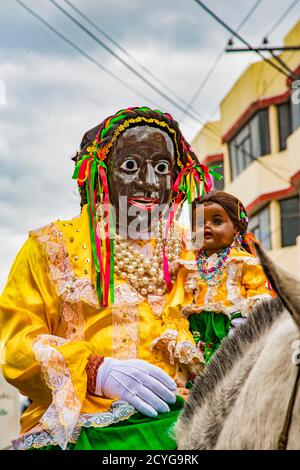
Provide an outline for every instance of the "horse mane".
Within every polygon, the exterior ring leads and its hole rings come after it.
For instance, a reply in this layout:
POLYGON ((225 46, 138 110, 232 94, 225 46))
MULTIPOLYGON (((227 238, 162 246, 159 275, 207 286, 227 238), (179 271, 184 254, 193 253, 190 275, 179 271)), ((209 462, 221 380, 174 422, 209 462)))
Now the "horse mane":
POLYGON ((214 355, 210 364, 203 373, 198 376, 196 380, 190 396, 184 407, 181 417, 185 420, 190 420, 196 407, 199 408, 207 397, 211 397, 217 386, 224 378, 233 367, 237 360, 243 356, 254 342, 259 340, 283 314, 284 310, 281 300, 277 298, 258 303, 254 308, 246 323, 239 326, 233 335, 223 340, 221 346, 214 355))

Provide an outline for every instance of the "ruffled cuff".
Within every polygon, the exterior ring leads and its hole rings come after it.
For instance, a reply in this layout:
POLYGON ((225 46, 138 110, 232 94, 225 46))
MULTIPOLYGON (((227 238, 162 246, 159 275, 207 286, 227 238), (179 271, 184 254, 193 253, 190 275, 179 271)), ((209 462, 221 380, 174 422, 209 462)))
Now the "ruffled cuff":
POLYGON ((45 381, 52 393, 52 402, 42 417, 41 422, 46 430, 51 434, 55 443, 65 450, 75 427, 81 410, 82 403, 86 397, 87 383, 87 376, 85 372, 85 368, 89 357, 93 352, 88 343, 82 341, 71 343, 67 340, 63 338, 45 334, 41 334, 36 337, 32 344, 33 350, 42 370, 45 381))
POLYGON ((174 365, 177 360, 181 364, 187 365, 190 371, 194 373, 198 372, 202 370, 202 366, 205 362, 204 358, 201 352, 197 349, 192 336, 189 331, 182 331, 166 327, 165 331, 151 343, 151 349, 158 349, 163 351, 168 358, 171 365, 174 365))
POLYGON ((167 356, 171 365, 174 365, 174 354, 178 335, 178 331, 174 329, 166 329, 159 337, 154 339, 151 344, 151 350, 157 349, 163 351, 167 356))
POLYGON ((273 298, 271 294, 259 294, 242 300, 241 303, 239 310, 244 318, 248 317, 252 312, 252 311, 257 304, 267 300, 271 300, 273 298))
POLYGON ((205 360, 202 353, 198 350, 195 344, 189 341, 181 341, 176 344, 174 353, 174 357, 182 364, 187 365, 190 372, 196 374, 202 371, 205 364, 205 360))

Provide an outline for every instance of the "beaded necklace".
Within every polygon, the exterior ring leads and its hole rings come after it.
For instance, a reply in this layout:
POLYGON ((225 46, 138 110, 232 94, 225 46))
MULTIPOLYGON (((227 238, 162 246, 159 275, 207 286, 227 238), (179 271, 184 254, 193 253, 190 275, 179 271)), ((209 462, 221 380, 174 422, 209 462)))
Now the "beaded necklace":
MULTIPOLYGON (((115 238, 115 272, 118 277, 125 280, 130 284, 143 296, 150 294, 154 294, 160 296, 164 295, 167 291, 163 268, 163 233, 165 233, 165 227, 160 221, 156 236, 156 243, 152 256, 146 256, 134 248, 129 240, 123 239, 117 234, 115 238)), ((176 261, 179 257, 182 250, 182 244, 174 230, 174 225, 170 230, 168 238, 166 241, 166 254, 167 258, 170 263, 170 272, 172 281, 174 282, 178 268, 176 261)))
POLYGON ((217 253, 208 258, 207 257, 203 249, 200 249, 197 253, 196 260, 199 274, 201 278, 207 282, 209 286, 212 286, 220 283, 222 278, 223 273, 229 254, 231 250, 235 244, 235 240, 230 246, 223 248, 217 253), (215 264, 216 257, 217 259, 215 264))

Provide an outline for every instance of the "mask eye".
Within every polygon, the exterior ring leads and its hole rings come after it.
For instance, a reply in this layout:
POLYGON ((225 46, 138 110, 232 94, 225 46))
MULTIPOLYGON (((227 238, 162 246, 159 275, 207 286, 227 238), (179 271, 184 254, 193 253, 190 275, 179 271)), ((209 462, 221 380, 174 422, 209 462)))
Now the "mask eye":
POLYGON ((125 160, 120 167, 122 169, 129 172, 135 172, 138 168, 137 162, 136 161, 132 159, 127 159, 129 160, 125 160))
POLYGON ((155 165, 154 170, 156 173, 161 174, 168 174, 170 170, 169 169, 169 163, 166 161, 161 161, 155 165))

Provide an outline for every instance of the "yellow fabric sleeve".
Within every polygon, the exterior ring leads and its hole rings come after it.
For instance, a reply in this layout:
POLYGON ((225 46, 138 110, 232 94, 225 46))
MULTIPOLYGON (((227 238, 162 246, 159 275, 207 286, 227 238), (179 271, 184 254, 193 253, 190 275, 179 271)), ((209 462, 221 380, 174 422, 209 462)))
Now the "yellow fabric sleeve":
POLYGON ((194 294, 185 292, 184 285, 188 272, 184 267, 179 270, 177 278, 163 311, 162 316, 162 325, 159 337, 152 342, 152 347, 163 350, 169 361, 172 365, 177 360, 181 363, 194 365, 195 363, 204 362, 202 355, 196 348, 194 340, 189 328, 189 320, 183 315, 182 311, 184 307, 192 303, 194 294))
POLYGON ((271 291, 268 287, 268 281, 266 276, 261 265, 260 264, 252 265, 245 264, 243 268, 242 285, 245 290, 246 296, 248 298, 259 295, 271 295, 271 291))
POLYGON ((245 316, 250 312, 255 304, 264 300, 270 300, 274 295, 273 291, 268 287, 269 285, 268 280, 265 274, 261 265, 257 264, 253 265, 245 264, 243 268, 243 272, 241 284, 241 294, 245 299, 245 303, 242 314, 245 316))
POLYGON ((44 255, 38 243, 34 238, 30 237, 17 256, 10 273, 7 284, 0 299, 0 309, 1 339, 4 351, 4 361, 2 368, 5 379, 33 401, 36 400, 40 403, 51 403, 51 394, 56 393, 55 378, 62 378, 64 366, 66 372, 70 371, 72 383, 78 400, 82 403, 86 395, 86 386, 87 380, 85 370, 88 358, 93 351, 89 343, 82 341, 69 343, 57 333, 60 326, 60 301, 55 291, 55 287, 48 277, 46 262, 44 255))

